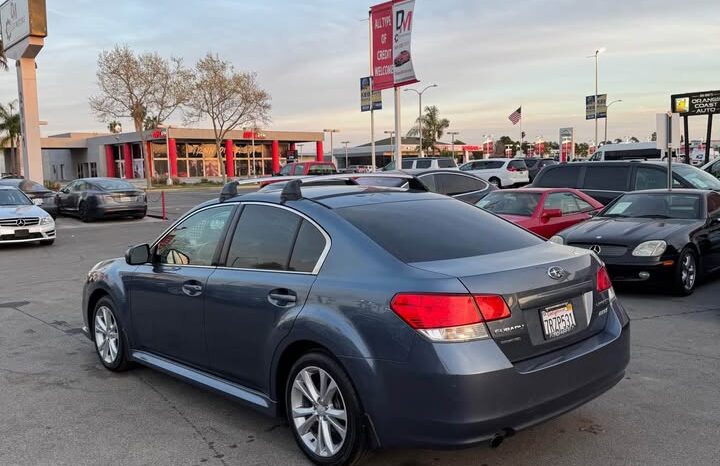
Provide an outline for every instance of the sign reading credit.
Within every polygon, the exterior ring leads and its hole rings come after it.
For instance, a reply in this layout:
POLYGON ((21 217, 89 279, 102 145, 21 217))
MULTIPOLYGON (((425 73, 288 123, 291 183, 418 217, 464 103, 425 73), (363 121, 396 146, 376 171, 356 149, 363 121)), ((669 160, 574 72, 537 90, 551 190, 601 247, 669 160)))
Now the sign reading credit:
POLYGON ((708 91, 704 92, 674 95, 671 98, 672 112, 687 116, 720 114, 720 91, 708 91))
POLYGON ((373 70, 373 90, 378 91, 410 84, 417 82, 412 60, 411 41, 413 25, 415 0, 393 0, 372 7, 370 18, 372 26, 373 70))

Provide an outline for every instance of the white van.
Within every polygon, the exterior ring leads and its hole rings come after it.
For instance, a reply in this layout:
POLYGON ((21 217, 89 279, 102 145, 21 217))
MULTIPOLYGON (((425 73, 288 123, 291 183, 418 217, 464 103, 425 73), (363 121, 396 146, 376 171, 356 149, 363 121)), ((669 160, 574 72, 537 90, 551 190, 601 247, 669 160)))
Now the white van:
POLYGON ((647 142, 645 143, 631 143, 607 144, 603 146, 589 158, 589 161, 611 161, 634 160, 662 160, 662 152, 657 148, 657 142, 647 142))

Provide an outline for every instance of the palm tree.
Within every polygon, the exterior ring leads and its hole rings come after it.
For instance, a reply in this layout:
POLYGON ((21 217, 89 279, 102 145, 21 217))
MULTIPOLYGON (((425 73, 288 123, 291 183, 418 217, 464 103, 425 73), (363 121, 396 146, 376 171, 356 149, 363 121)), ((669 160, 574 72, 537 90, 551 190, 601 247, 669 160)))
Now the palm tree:
POLYGON ((18 149, 20 144, 21 128, 20 114, 15 112, 15 103, 11 102, 7 106, 0 104, 0 148, 4 147, 9 144, 11 151, 11 159, 10 172, 16 174, 20 173, 19 164, 18 149))
MULTIPOLYGON (((434 153, 436 144, 443 136, 445 132, 450 126, 450 121, 445 118, 440 119, 439 110, 436 106, 429 106, 425 108, 425 113, 418 121, 422 121, 423 135, 423 150, 432 152, 434 153)), ((417 126, 408 132, 409 137, 419 136, 419 132, 417 126)))
POLYGON ((8 68, 7 59, 4 52, 4 47, 1 39, 0 41, 0 69, 6 71, 10 68, 8 68))

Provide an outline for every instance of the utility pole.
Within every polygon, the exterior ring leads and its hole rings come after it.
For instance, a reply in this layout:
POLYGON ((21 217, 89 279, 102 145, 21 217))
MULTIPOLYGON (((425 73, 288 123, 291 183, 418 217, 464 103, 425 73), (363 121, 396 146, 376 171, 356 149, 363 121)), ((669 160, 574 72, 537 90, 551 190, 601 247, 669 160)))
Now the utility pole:
POLYGON ((334 147, 333 138, 334 133, 338 133, 341 131, 337 129, 324 129, 323 132, 326 133, 330 133, 330 150, 331 160, 335 165, 337 168, 337 163, 335 159, 333 149, 334 151, 333 145, 334 147))
POLYGON ((456 131, 451 131, 446 134, 449 134, 451 137, 451 150, 453 158, 455 158, 455 137, 460 133, 456 131))

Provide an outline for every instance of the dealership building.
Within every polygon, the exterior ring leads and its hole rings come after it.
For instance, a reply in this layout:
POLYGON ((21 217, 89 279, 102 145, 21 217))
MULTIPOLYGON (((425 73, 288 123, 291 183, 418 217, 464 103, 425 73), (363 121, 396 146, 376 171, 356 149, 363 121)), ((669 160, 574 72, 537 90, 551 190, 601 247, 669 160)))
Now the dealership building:
MULTIPOLYGON (((229 176, 234 177, 263 176, 277 172, 289 160, 323 160, 323 132, 261 131, 236 130, 229 132, 221 147, 221 162, 216 153, 215 137, 212 129, 172 128, 145 132, 147 152, 150 156, 150 175, 155 178, 172 177, 187 182, 219 178, 222 174, 219 163, 223 163, 229 176), (298 157, 298 152, 314 154, 298 157)), ((88 133, 67 133, 41 138, 43 170, 45 180, 66 181, 82 177, 114 177, 128 179, 145 179, 141 147, 142 141, 140 132, 114 134, 88 133)), ((10 149, 5 147, 0 158, 0 173, 15 172, 10 149)))

